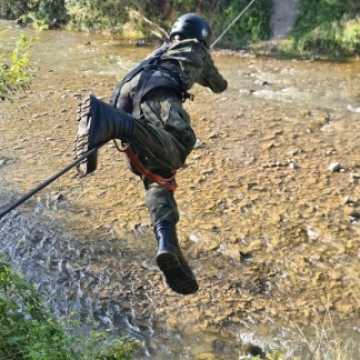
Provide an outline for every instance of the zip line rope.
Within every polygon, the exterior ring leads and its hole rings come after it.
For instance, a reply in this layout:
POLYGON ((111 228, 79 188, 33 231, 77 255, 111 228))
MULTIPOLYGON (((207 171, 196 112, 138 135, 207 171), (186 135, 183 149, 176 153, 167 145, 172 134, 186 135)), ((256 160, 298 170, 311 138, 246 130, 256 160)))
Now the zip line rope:
MULTIPOLYGON (((43 182, 31 190, 9 206, 4 210, 0 212, 0 220, 9 213, 16 208, 21 205, 37 193, 46 187, 80 163, 88 156, 93 153, 104 145, 104 142, 91 150, 87 152, 60 171, 43 182)), ((257 0, 252 0, 240 13, 239 15, 235 17, 232 21, 219 36, 211 45, 209 49, 213 49, 214 47, 226 34, 235 24, 247 11, 253 4, 257 0)))
POLYGON ((19 199, 13 203, 4 210, 0 212, 0 220, 6 215, 29 199, 37 193, 46 187, 60 177, 66 173, 74 167, 80 163, 87 157, 93 153, 105 144, 104 142, 96 147, 90 150, 77 159, 60 171, 46 180, 30 191, 24 195, 19 199))

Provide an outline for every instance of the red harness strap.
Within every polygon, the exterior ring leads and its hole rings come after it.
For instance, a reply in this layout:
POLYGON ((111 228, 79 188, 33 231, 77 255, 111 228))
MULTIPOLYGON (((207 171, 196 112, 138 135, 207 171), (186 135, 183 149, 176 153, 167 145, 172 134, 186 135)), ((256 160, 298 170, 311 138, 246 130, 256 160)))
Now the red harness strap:
POLYGON ((173 192, 177 189, 177 184, 175 179, 176 171, 173 172, 173 176, 169 178, 165 178, 159 175, 155 174, 146 168, 141 162, 136 153, 132 150, 129 145, 124 151, 127 157, 130 162, 132 168, 137 172, 145 177, 150 181, 155 182, 169 191, 173 192))

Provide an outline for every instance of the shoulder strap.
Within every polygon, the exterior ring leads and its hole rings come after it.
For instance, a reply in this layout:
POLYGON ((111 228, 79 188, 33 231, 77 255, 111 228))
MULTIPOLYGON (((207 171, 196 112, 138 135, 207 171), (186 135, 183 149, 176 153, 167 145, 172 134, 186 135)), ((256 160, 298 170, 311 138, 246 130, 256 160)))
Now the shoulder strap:
POLYGON ((121 90, 124 84, 130 81, 143 70, 148 69, 154 67, 158 64, 160 60, 162 55, 169 49, 169 43, 164 43, 163 45, 147 58, 134 67, 117 85, 114 91, 110 100, 110 104, 115 107, 119 98, 121 90))

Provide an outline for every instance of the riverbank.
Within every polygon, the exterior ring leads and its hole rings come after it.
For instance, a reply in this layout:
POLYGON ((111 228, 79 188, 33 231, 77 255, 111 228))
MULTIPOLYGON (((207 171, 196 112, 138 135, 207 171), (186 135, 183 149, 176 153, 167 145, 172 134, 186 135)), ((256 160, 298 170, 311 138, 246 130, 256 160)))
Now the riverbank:
MULTIPOLYGON (((152 2, 151 6, 145 1, 140 1, 136 7, 125 1, 95 1, 81 0, 59 1, 39 0, 30 2, 26 0, 16 1, 10 0, 0 5, 0 18, 17 19, 19 24, 25 25, 30 24, 38 29, 63 28, 80 31, 106 33, 113 37, 134 40, 140 43, 159 40, 163 35, 159 27, 169 29, 174 20, 182 13, 197 11, 207 17, 212 25, 214 34, 220 34, 224 28, 248 4, 247 0, 225 2, 211 0, 204 2, 193 0, 185 2, 179 0, 174 3, 152 2)), ((271 0, 258 0, 231 30, 219 45, 222 48, 237 49, 259 48, 257 43, 268 40, 278 35, 278 29, 274 29, 274 24, 290 26, 287 41, 276 42, 271 45, 272 53, 283 56, 309 58, 313 57, 340 58, 356 56, 360 53, 360 7, 356 0, 317 1, 315 5, 312 0, 298 0, 287 10, 292 13, 284 14, 282 18, 276 13, 271 0), (292 29, 293 20, 288 24, 290 18, 297 19, 292 29)))
MULTIPOLYGON (((0 18, 11 19, 17 19, 18 23, 22 25, 30 24, 36 28, 41 29, 66 28, 71 30, 108 33, 117 38, 144 40, 153 40, 163 36, 158 25, 168 30, 179 15, 188 12, 198 12, 206 16, 211 24, 214 34, 220 33, 229 22, 248 4, 247 0, 227 1, 208 1, 204 2, 192 0, 187 2, 179 1, 165 3, 161 1, 153 2, 139 1, 136 6, 126 1, 90 1, 86 0, 54 1, 44 0, 30 1, 26 0, 16 1, 11 0, 6 3, 0 5, 0 18), (153 23, 147 20, 151 19, 153 23)), ((271 0, 258 0, 249 10, 244 18, 239 21, 224 39, 221 45, 236 48, 245 46, 250 42, 269 38, 270 30, 271 0)))

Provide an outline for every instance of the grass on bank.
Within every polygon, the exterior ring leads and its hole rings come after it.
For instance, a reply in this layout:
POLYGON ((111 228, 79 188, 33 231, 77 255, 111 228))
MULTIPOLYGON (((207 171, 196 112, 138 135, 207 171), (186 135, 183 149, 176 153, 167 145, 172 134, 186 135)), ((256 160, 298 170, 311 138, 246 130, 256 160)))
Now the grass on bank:
POLYGON ((320 55, 326 55, 332 57, 339 57, 360 54, 360 2, 357 0, 300 0, 300 6, 298 18, 289 43, 286 50, 289 50, 302 56, 306 56, 310 54, 320 55))
POLYGON ((10 267, 4 260, 0 259, 0 359, 13 360, 131 360, 137 348, 137 343, 123 339, 106 342, 106 334, 100 333, 94 333, 90 339, 69 335, 61 324, 52 317, 42 304, 40 299, 33 287, 12 271, 10 267))
POLYGON ((299 0, 299 10, 295 26, 288 38, 274 42, 256 43, 252 44, 251 48, 257 55, 273 56, 284 58, 304 58, 336 60, 340 60, 360 54, 360 0, 299 0))

